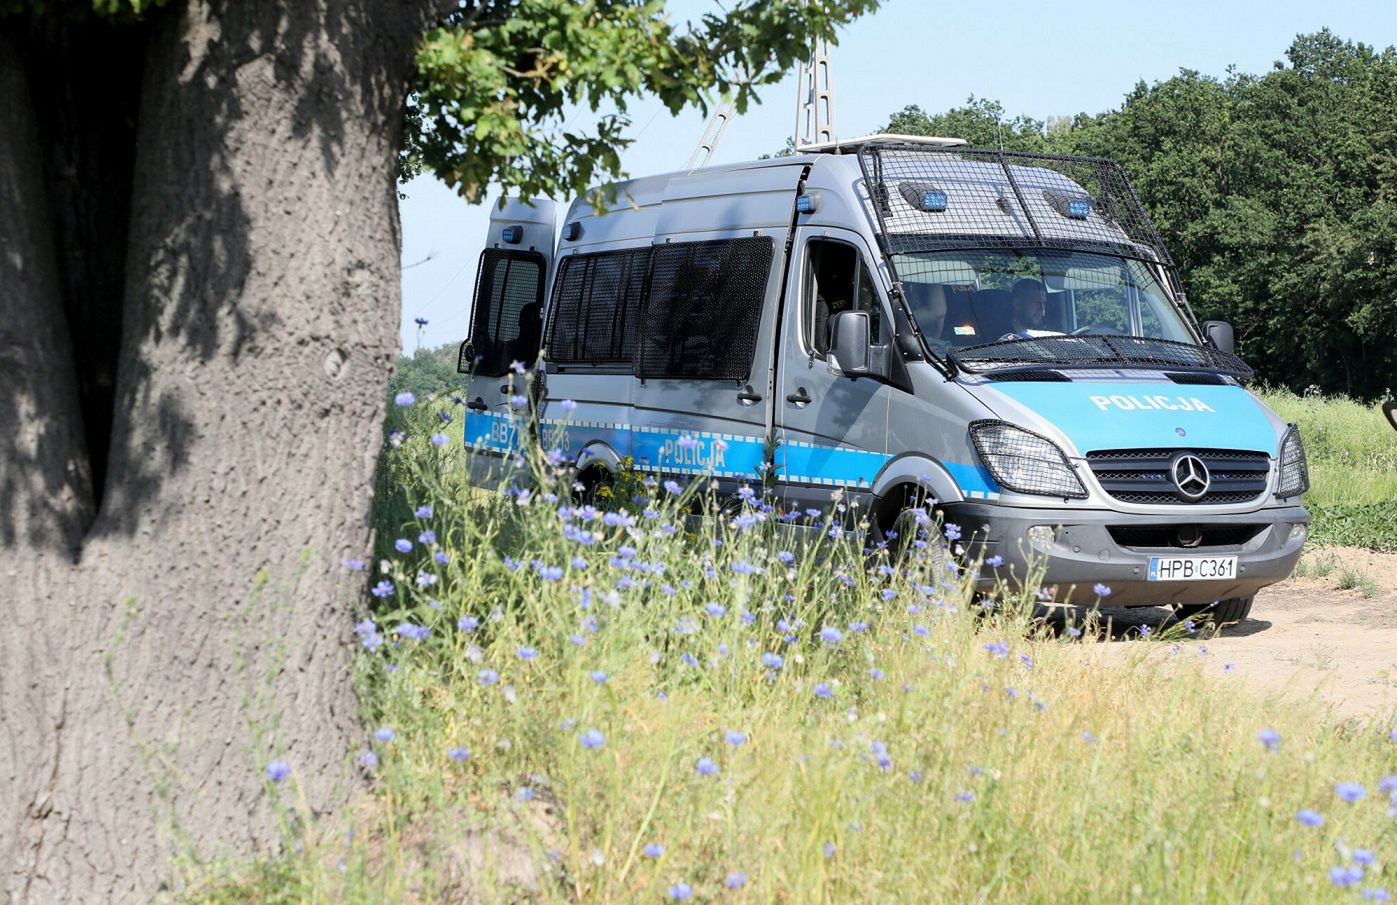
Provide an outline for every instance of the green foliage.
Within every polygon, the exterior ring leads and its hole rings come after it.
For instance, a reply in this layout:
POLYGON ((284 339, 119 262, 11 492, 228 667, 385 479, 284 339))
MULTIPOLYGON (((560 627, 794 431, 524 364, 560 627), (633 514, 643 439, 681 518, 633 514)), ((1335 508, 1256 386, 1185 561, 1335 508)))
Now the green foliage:
POLYGON ((1397 346, 1391 325, 1397 321, 1397 130, 1391 112, 1397 108, 1397 49, 1381 50, 1342 40, 1326 30, 1297 37, 1276 69, 1260 76, 1230 72, 1222 80, 1187 70, 1156 85, 1137 84, 1118 110, 1055 120, 1050 127, 1022 117, 1006 122, 999 104, 972 98, 967 106, 931 116, 912 106, 893 117, 888 130, 964 137, 977 144, 1111 157, 1123 163, 1180 268, 1198 316, 1233 322, 1240 352, 1265 381, 1299 391, 1313 383, 1327 391, 1368 399, 1381 395, 1397 372, 1397 346))
POLYGON ((1264 391, 1261 398, 1281 417, 1298 425, 1305 445, 1312 488, 1303 499, 1312 517, 1311 538, 1314 543, 1351 545, 1397 552, 1397 432, 1392 431, 1379 407, 1311 392, 1301 396, 1285 391, 1264 391))
MULTIPOLYGON (((1017 597, 990 611, 978 608, 968 583, 915 554, 897 570, 864 553, 853 531, 831 539, 829 520, 786 527, 751 504, 716 515, 699 480, 678 495, 649 483, 625 517, 582 516, 566 507, 572 473, 547 469, 534 449, 525 451, 545 482, 526 495, 481 492, 461 484, 464 450, 432 446, 437 406, 404 409, 405 440, 390 453, 414 503, 433 511, 383 529, 415 543, 372 577, 393 587, 357 629, 371 730, 346 759, 368 758, 374 793, 363 806, 288 839, 282 858, 254 865, 236 881, 202 887, 191 901, 462 901, 659 902, 680 881, 693 887, 693 901, 811 902, 1348 902, 1357 893, 1333 887, 1327 872, 1354 848, 1370 849, 1381 866, 1397 857, 1382 777, 1392 772, 1390 725, 1338 728, 1314 708, 1251 695, 1214 648, 1186 636, 1108 645, 1076 642, 1035 625, 1017 597), (1363 783, 1368 797, 1350 806, 1335 795, 1335 782, 1363 783), (1324 813, 1320 828, 1296 821, 1302 807, 1324 813), (747 875, 741 891, 726 890, 728 873, 747 875), (1274 754, 1257 736, 1275 730, 1274 754)), ((282 794, 294 801, 294 771, 282 794)))
POLYGON ((457 372, 458 344, 450 343, 433 348, 419 349, 411 355, 400 356, 388 386, 388 399, 392 399, 401 392, 410 391, 420 399, 426 399, 433 395, 447 395, 460 392, 465 388, 466 376, 457 372))
POLYGON ((708 97, 732 91, 738 112, 744 112, 760 86, 777 81, 820 38, 834 38, 837 27, 876 7, 878 0, 851 0, 807 5, 797 0, 766 0, 735 5, 722 15, 707 13, 697 25, 677 26, 665 12, 664 0, 513 0, 475 5, 455 13, 427 34, 418 55, 418 73, 409 102, 409 126, 403 164, 405 173, 428 168, 471 200, 477 200, 492 181, 528 196, 579 193, 600 180, 621 174, 620 155, 628 145, 628 103, 642 95, 657 96, 672 114, 688 106, 706 107, 708 97), (604 112, 594 135, 572 129, 565 115, 572 104, 604 112))

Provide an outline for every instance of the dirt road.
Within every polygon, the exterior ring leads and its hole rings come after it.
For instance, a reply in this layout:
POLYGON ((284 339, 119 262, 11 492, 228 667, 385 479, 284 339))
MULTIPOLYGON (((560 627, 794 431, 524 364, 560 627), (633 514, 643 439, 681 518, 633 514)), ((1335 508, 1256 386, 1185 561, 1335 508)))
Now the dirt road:
MULTIPOLYGON (((1266 589, 1257 596, 1249 619, 1206 642, 1212 668, 1225 675, 1305 700, 1316 696, 1340 718, 1390 718, 1397 714, 1397 554, 1382 554, 1354 548, 1307 549, 1300 571, 1310 572, 1266 589), (1345 590, 1343 584, 1358 585, 1345 590)), ((1132 629, 1146 624, 1153 629, 1164 624, 1169 614, 1165 609, 1103 608, 1103 615, 1113 620, 1115 642, 1107 645, 1106 655, 1139 637, 1132 629)), ((1168 645, 1161 645, 1161 655, 1168 655, 1168 645)))

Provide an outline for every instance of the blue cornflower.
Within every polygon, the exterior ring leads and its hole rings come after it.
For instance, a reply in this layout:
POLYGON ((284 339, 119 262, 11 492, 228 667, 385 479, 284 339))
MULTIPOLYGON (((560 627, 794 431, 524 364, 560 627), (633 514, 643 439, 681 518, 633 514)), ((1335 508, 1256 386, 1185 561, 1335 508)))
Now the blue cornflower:
POLYGON ((1069 625, 1065 627, 1068 635, 1074 638, 1078 638, 1082 636, 1082 630, 1075 626, 1069 625))
POLYGON ((683 652, 680 656, 680 661, 686 665, 692 667, 699 667, 699 662, 690 652, 683 652))
POLYGON ((518 408, 524 407, 528 401, 526 396, 516 394, 511 396, 509 399, 509 403, 511 407, 518 408))
POLYGON ((889 755, 887 747, 885 743, 878 740, 871 741, 870 749, 876 764, 882 769, 886 770, 892 768, 892 761, 889 755))
POLYGON ((604 684, 608 679, 607 673, 599 670, 590 672, 589 675, 593 682, 599 684, 604 684))
POLYGON ((665 480, 662 486, 668 492, 675 495, 682 493, 682 488, 675 480, 665 480))
POLYGON ((420 533, 418 540, 419 543, 428 545, 437 543, 437 538, 435 532, 429 529, 420 533))
POLYGON ((652 842, 645 845, 643 849, 643 854, 648 857, 657 858, 664 854, 665 846, 661 844, 652 842))
POLYGON ((874 680, 880 680, 885 677, 885 672, 877 667, 871 667, 869 670, 870 677, 874 680))
POLYGON ((1324 821, 1324 817, 1317 811, 1310 809, 1302 809, 1297 812, 1296 817, 1297 821, 1306 826, 1313 827, 1318 827, 1322 825, 1324 821))
POLYGON ((404 622, 396 626, 394 630, 399 636, 413 640, 425 640, 431 635, 431 628, 424 626, 420 626, 410 622, 404 622))
POLYGON ((571 399, 564 399, 559 402, 559 406, 566 412, 573 412, 577 407, 577 403, 571 399))
POLYGON ((1003 557, 998 555, 988 557, 985 561, 985 565, 991 568, 997 568, 1003 564, 1003 557))
POLYGON ((951 523, 946 523, 943 528, 944 537, 949 541, 954 541, 960 539, 962 535, 961 528, 957 524, 951 523))
POLYGON ((529 786, 521 786, 516 792, 515 796, 517 800, 526 801, 531 801, 534 799, 535 795, 534 791, 529 786))
POLYGON ((497 683, 500 677, 498 672, 489 668, 478 671, 478 677, 479 683, 483 686, 491 686, 497 683))
POLYGON ((1103 583, 1096 583, 1093 587, 1093 591, 1097 596, 1102 598, 1110 596, 1112 593, 1112 589, 1103 583))
POLYGON ((744 575, 748 574, 752 574, 756 571, 754 566, 745 560, 739 560, 731 565, 733 572, 744 575))
POLYGON ((416 400, 415 394, 409 391, 405 391, 397 394, 394 399, 395 404, 400 407, 406 407, 415 404, 416 400))
POLYGON ((390 581, 384 578, 372 588, 371 592, 375 597, 384 598, 391 596, 394 592, 394 584, 390 581))
POLYGON ((374 736, 378 741, 386 743, 392 741, 395 737, 395 733, 393 729, 385 726, 380 728, 375 731, 374 736))
POLYGON ((1386 902, 1391 901, 1391 897, 1385 888, 1379 887, 1369 887, 1362 890, 1362 896, 1365 901, 1386 902))
POLYGON ((540 565, 536 570, 538 575, 542 578, 548 581, 558 581, 563 577, 564 571, 561 566, 550 566, 540 565))
POLYGON ((480 621, 478 617, 471 615, 463 615, 458 620, 456 624, 457 628, 463 632, 469 633, 474 631, 480 626, 480 621))
POLYGON ((833 698, 833 692, 827 683, 818 683, 813 687, 813 692, 817 697, 824 698, 833 698))
POLYGON ((347 568, 353 571, 363 571, 365 567, 365 563, 361 560, 357 559, 346 559, 341 563, 347 568))
POLYGON ((954 799, 959 802, 970 802, 975 799, 975 795, 973 791, 969 790, 958 792, 954 799))
POLYGON ((1361 800, 1367 796, 1367 790, 1363 785, 1351 782, 1341 782, 1335 785, 1335 793, 1344 801, 1350 803, 1354 803, 1361 800))
POLYGON ((273 782, 279 783, 287 778, 291 773, 291 766, 284 760, 273 760, 268 765, 266 769, 267 778, 273 782))
POLYGON ((1093 744, 1099 740, 1099 737, 1089 731, 1083 731, 1082 736, 1083 741, 1088 744, 1093 744))
POLYGON ((725 741, 729 744, 735 746, 739 746, 747 742, 749 737, 745 732, 731 730, 725 733, 725 741))
POLYGON ((897 595, 897 590, 890 588, 886 588, 881 591, 881 596, 884 601, 892 601, 897 595))
POLYGON ((848 629, 851 633, 862 633, 868 629, 868 623, 861 621, 856 621, 849 624, 848 629))
POLYGON ((580 741, 584 748, 593 750, 600 749, 604 744, 604 737, 602 733, 594 728, 590 728, 580 734, 580 741))
POLYGON ((435 432, 430 437, 432 444, 438 447, 442 447, 449 444, 451 442, 449 437, 445 434, 439 432, 435 432))
POLYGON ((469 758, 469 748, 462 746, 448 748, 447 753, 448 758, 457 762, 463 762, 469 758))
POLYGON ((1258 741, 1265 747, 1268 752, 1273 752, 1278 749, 1281 739, 1280 734, 1275 730, 1271 728, 1264 728, 1258 731, 1257 736, 1258 741))
POLYGON ((748 879, 746 873, 735 871, 729 873, 725 879, 725 885, 730 889, 739 889, 746 885, 748 879))
POLYGON ((774 670, 779 669, 783 666, 784 660, 780 655, 771 652, 767 652, 763 654, 761 659, 764 666, 774 670))
POLYGON ((522 646, 517 649, 516 653, 519 658, 526 661, 531 661, 537 657, 537 651, 533 647, 527 646, 522 646))
POLYGON ((395 549, 402 553, 406 553, 411 551, 413 547, 413 543, 409 540, 405 538, 400 538, 395 541, 395 549))
POLYGON ((997 641, 984 644, 984 648, 996 658, 1002 659, 1007 657, 1009 652, 1008 645, 1002 641, 997 641))
POLYGON ((826 859, 832 858, 836 852, 837 846, 834 842, 828 841, 823 844, 823 852, 826 859))
POLYGON ((701 757, 696 761, 695 768, 698 773, 703 776, 710 776, 719 772, 719 767, 711 758, 705 757, 701 757))
POLYGON ((358 761, 361 765, 371 768, 377 765, 379 761, 377 754, 371 750, 363 753, 359 756, 358 761))
POLYGON ((1356 864, 1366 866, 1373 864, 1376 859, 1372 851, 1365 849, 1354 849, 1351 854, 1351 858, 1356 864))
POLYGON ((415 511, 415 516, 419 519, 427 519, 432 517, 434 511, 432 505, 421 505, 415 511))
POLYGON ((448 564, 450 560, 449 554, 443 551, 436 551, 433 557, 436 562, 443 565, 448 564))
POLYGON ((693 891, 691 886, 685 882, 680 881, 668 887, 668 893, 671 899, 677 901, 689 900, 693 896, 693 891))
POLYGON ((782 550, 777 553, 777 557, 780 562, 788 564, 792 562, 795 557, 793 552, 786 550, 782 550))
POLYGON ((836 644, 842 640, 843 634, 839 629, 833 626, 827 625, 822 627, 819 633, 819 638, 829 644, 836 644))
POLYGON ((1360 867, 1354 866, 1336 866, 1329 869, 1329 877, 1333 885, 1342 888, 1355 885, 1362 881, 1364 873, 1360 867))
POLYGON ((705 604, 705 611, 709 616, 716 617, 723 617, 726 613, 726 608, 719 603, 711 601, 705 604))

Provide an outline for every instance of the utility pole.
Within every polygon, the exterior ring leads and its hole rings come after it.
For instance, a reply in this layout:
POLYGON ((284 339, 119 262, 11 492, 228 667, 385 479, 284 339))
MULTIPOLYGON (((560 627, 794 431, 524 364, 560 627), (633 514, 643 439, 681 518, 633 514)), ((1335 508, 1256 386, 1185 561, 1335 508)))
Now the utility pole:
POLYGON ((810 146, 831 143, 835 141, 834 98, 834 87, 829 42, 821 38, 815 45, 810 58, 801 65, 797 87, 797 101, 794 140, 794 150, 798 153, 810 146))

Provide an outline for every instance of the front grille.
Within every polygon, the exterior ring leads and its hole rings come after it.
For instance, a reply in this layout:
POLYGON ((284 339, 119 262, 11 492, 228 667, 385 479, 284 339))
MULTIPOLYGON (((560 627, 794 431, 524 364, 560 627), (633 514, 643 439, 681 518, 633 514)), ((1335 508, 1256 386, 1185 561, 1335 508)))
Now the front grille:
POLYGON ((1095 451, 1087 454, 1086 459, 1102 489, 1115 499, 1128 503, 1177 505, 1190 502, 1179 495, 1170 473, 1171 462, 1179 453, 1190 453, 1199 457, 1207 467, 1211 480, 1208 491, 1194 504, 1217 505, 1249 502, 1259 498, 1266 490, 1270 467, 1270 457, 1262 452, 1227 450, 1130 449, 1095 451))
POLYGON ((1122 547, 1163 549, 1168 548, 1199 550, 1223 547, 1239 547, 1249 542, 1267 528, 1265 524, 1223 525, 1171 525, 1128 526, 1109 526, 1107 530, 1114 541, 1122 547), (1188 547, 1180 538, 1182 528, 1186 536, 1193 537, 1196 530, 1199 542, 1188 547))

